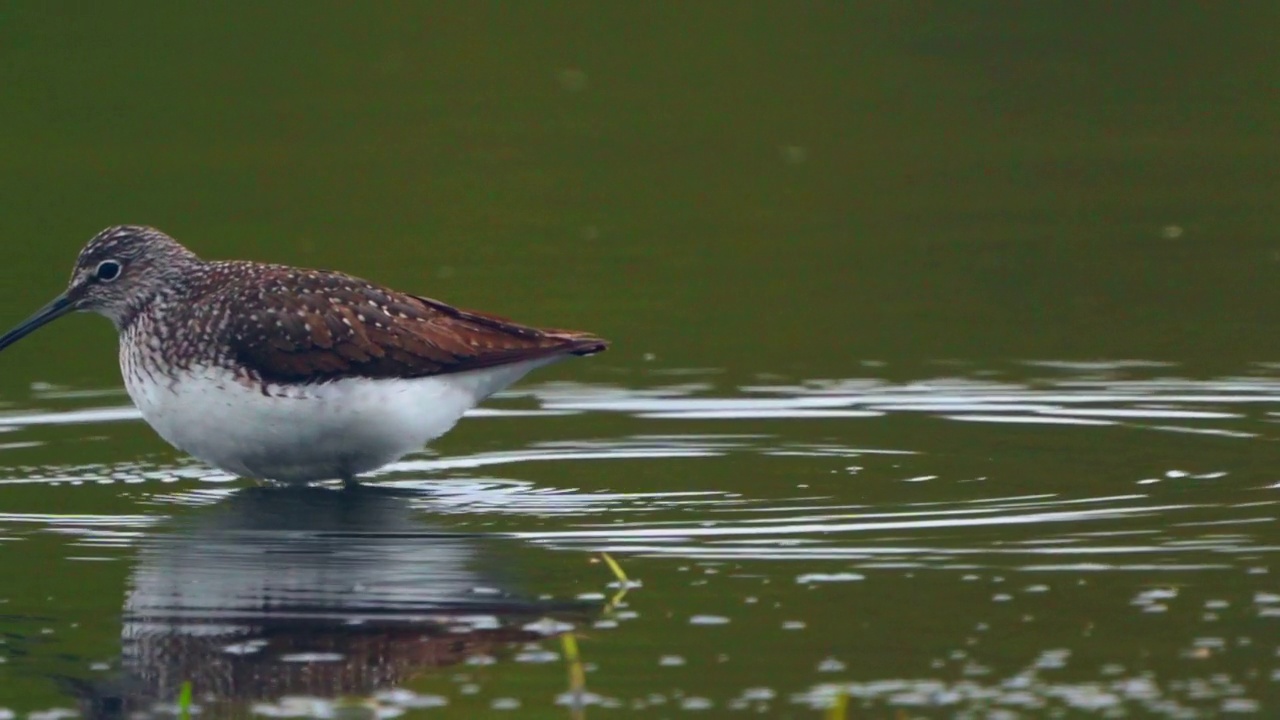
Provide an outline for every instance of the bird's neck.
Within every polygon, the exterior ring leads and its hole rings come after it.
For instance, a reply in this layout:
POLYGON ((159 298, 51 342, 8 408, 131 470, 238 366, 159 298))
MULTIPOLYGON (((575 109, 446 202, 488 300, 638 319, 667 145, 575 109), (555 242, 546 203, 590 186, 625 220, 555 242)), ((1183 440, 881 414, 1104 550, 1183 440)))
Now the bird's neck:
POLYGON ((143 317, 157 318, 166 312, 165 308, 174 308, 199 300, 189 296, 193 278, 197 276, 205 263, 192 254, 181 262, 166 265, 163 269, 152 269, 150 281, 139 285, 139 289, 129 297, 123 307, 114 312, 106 314, 120 333, 124 333, 143 317))

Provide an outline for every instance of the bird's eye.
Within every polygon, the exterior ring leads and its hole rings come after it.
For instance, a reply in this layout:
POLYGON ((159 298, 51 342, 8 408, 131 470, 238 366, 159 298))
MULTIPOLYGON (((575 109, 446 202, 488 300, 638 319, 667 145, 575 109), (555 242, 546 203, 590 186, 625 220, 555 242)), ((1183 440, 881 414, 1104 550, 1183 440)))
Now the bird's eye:
POLYGON ((107 260, 100 263, 97 267, 95 272, 95 276, 99 281, 108 282, 115 280, 120 274, 121 270, 121 266, 119 262, 112 260, 107 260))

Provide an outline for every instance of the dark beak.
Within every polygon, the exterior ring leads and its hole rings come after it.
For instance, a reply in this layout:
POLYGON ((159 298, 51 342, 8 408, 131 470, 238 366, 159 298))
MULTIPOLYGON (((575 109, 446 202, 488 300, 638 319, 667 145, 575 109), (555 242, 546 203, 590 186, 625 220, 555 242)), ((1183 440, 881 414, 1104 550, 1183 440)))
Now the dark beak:
POLYGON ((63 293, 0 338, 0 350, 4 349, 40 328, 58 318, 75 310, 73 301, 67 293, 63 293))

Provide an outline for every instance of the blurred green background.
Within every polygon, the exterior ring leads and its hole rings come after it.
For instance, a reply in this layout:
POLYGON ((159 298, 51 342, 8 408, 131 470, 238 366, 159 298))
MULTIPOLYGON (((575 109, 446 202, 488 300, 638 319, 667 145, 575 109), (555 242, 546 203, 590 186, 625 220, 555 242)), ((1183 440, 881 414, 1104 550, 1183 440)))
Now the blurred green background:
MULTIPOLYGON (((715 370, 693 376, 736 392, 761 378, 937 377, 936 360, 967 359, 975 369, 1008 368, 1021 359, 1144 359, 1177 362, 1177 373, 1228 374, 1280 356, 1275 317, 1280 267, 1280 3, 1259 1, 777 2, 546 2, 0 3, 0 331, 60 291, 80 246, 106 225, 154 224, 207 257, 239 257, 345 270, 392 286, 533 323, 595 331, 616 343, 607 355, 542 370, 536 377, 625 386, 681 381, 649 371, 715 370)), ((1208 445, 1136 435, 945 428, 915 421, 748 424, 649 424, 601 413, 461 429, 436 447, 446 456, 564 441, 747 431, 786 442, 919 450, 916 476, 996 477, 1001 491, 961 483, 903 486, 897 464, 851 479, 840 456, 767 465, 748 453, 693 469, 678 456, 645 464, 527 463, 510 472, 536 487, 608 492, 703 490, 775 498, 824 493, 849 507, 1044 491, 1070 498, 1108 496, 1136 479, 1198 463, 1203 471, 1256 462, 1238 482, 1250 491, 1274 481, 1259 445, 1208 445)), ((859 648, 866 677, 906 667, 916 641, 950 650, 937 625, 955 629, 988 611, 987 589, 959 604, 954 584, 913 589, 896 575, 861 595, 862 631, 849 624, 850 595, 797 588, 786 565, 753 565, 782 579, 770 589, 815 630, 795 641, 757 634, 758 622, 734 624, 733 656, 756 662, 682 670, 693 679, 788 677, 778 687, 799 689, 832 637, 859 648), (801 647, 815 658, 779 670, 801 647)), ((96 659, 115 646, 125 563, 65 566, 62 536, 36 531, 3 560, 12 614, 45 612, 86 625, 82 654, 96 659)), ((111 326, 101 318, 74 318, 32 336, 0 357, 0 403, 23 408, 63 406, 31 390, 35 380, 80 389, 119 386, 111 326)), ((610 677, 650 691, 646 670, 671 639, 715 649, 686 626, 685 610, 721 612, 745 590, 685 586, 677 560, 645 563, 650 623, 593 652, 614 654, 610 677), (660 604, 684 613, 655 622, 660 604)), ((5 448, 14 474, 76 475, 75 465, 120 468, 168 447, 141 423, 48 426, 5 448)), ((1272 657, 1266 629, 1130 624, 1128 579, 1055 607, 1113 623, 1106 658, 1145 653, 1181 662, 1169 645, 1199 634, 1251 637, 1272 657)), ((3 509, 15 517, 168 512, 152 478, 132 494, 92 480, 78 491, 37 482, 5 487, 3 509)), ((591 577, 576 556, 550 553, 525 563, 552 578, 591 577)), ((1056 636, 1027 631, 1016 619, 998 634, 1013 646, 1054 647, 1056 636)), ((994 534, 936 541, 986 550, 1022 536, 994 534)), ((1232 487, 1201 502, 1224 508, 1256 497, 1232 487)), ((1144 534, 1176 526, 1155 514, 1134 524, 1144 534)), ((497 529, 542 527, 543 519, 519 515, 497 529)), ((1277 545, 1262 532, 1259 554, 1277 545)))
MULTIPOLYGON (((158 225, 210 258, 234 256, 337 268, 450 301, 541 323, 591 329, 613 338, 620 365, 650 353, 666 364, 819 375, 846 374, 852 358, 1147 357, 1198 361, 1275 355, 1277 343, 1265 329, 1276 301, 1280 172, 1277 32, 1280 6, 1263 2, 910 2, 863 3, 299 2, 221 5, 8 3, 0 8, 0 191, 3 195, 0 317, 14 321, 58 290, 80 245, 103 226, 124 222, 158 225)), ((0 391, 13 392, 34 369, 51 381, 111 382, 110 328, 80 320, 31 340, 6 360, 0 391)))

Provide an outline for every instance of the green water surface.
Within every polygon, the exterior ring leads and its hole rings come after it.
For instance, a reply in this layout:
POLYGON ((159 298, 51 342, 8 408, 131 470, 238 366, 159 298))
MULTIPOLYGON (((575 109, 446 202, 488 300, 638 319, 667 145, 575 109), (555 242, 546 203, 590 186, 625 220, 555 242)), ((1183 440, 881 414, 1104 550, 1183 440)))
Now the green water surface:
POLYGON ((543 369, 433 446, 373 477, 366 493, 265 491, 209 471, 171 449, 134 416, 121 389, 111 328, 101 317, 66 318, 0 355, 0 717, 165 715, 186 680, 204 716, 604 717, 608 715, 818 718, 841 697, 857 718, 1269 717, 1280 704, 1277 490, 1280 267, 1279 6, 1272 3, 908 2, 54 4, 21 1, 0 6, 0 324, 15 323, 61 289, 80 245, 108 224, 157 225, 202 254, 340 269, 403 289, 538 324, 593 330, 615 342, 607 354, 543 369), (639 584, 618 601, 600 552, 609 552, 639 584), (586 686, 572 680, 563 635, 577 639, 586 686))

